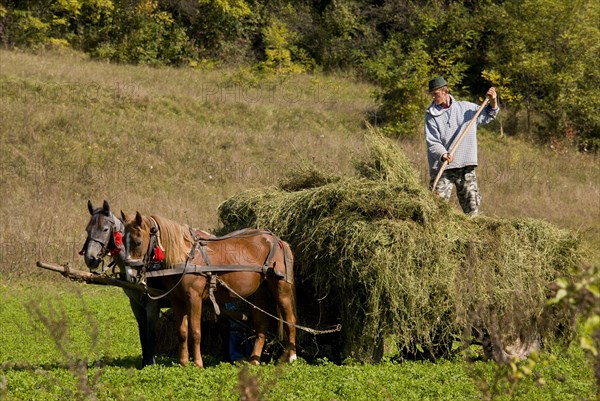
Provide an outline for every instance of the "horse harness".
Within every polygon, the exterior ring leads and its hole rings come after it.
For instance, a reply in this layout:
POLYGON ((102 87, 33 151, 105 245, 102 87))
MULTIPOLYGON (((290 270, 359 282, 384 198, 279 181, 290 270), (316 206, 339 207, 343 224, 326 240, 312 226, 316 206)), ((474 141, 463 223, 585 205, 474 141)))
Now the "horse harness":
POLYGON ((151 226, 149 244, 141 266, 132 266, 136 273, 131 275, 139 277, 141 283, 147 288, 147 279, 175 275, 181 275, 178 283, 167 292, 157 297, 148 296, 153 299, 159 299, 168 295, 173 289, 177 287, 186 274, 198 274, 207 277, 209 281, 209 298, 213 305, 216 314, 220 315, 220 309, 216 301, 214 294, 217 288, 218 281, 224 283, 218 277, 219 273, 244 272, 255 272, 293 283, 292 263, 288 248, 284 246, 284 242, 268 230, 250 229, 236 231, 220 237, 201 238, 190 228, 190 233, 194 239, 194 243, 187 258, 185 263, 180 263, 168 269, 160 269, 164 257, 160 240, 160 229, 154 218, 150 217, 151 226), (271 235, 274 240, 268 255, 262 265, 241 265, 235 264, 215 265, 211 263, 207 248, 209 244, 229 239, 244 238, 249 238, 263 234, 271 235), (284 255, 285 274, 275 269, 276 264, 273 260, 278 248, 283 249, 284 255), (203 265, 192 263, 198 249, 205 264, 203 265))
MULTIPOLYGON (((125 267, 131 277, 137 277, 146 289, 146 294, 149 298, 157 300, 169 294, 181 281, 186 273, 199 274, 209 277, 209 298, 213 304, 216 315, 220 315, 220 309, 214 296, 214 292, 218 282, 233 294, 239 298, 265 314, 283 323, 314 334, 326 334, 341 331, 341 325, 336 325, 333 329, 323 330, 317 330, 288 322, 250 303, 218 277, 218 273, 241 271, 257 272, 266 275, 272 275, 279 279, 283 279, 293 284, 292 262, 288 247, 284 246, 283 241, 268 230, 250 229, 236 231, 221 237, 199 238, 194 231, 190 229, 190 233, 194 239, 194 243, 185 263, 176 265, 171 269, 160 270, 161 258, 157 253, 162 254, 162 247, 160 243, 160 230, 154 218, 150 218, 151 224, 151 238, 149 244, 149 250, 146 254, 141 265, 130 265, 125 267), (209 243, 233 238, 251 237, 261 234, 267 234, 273 237, 274 241, 268 256, 262 266, 254 265, 212 265, 206 248, 209 243), (157 277, 182 274, 179 282, 167 292, 154 298, 148 293, 147 278, 157 277), (285 274, 275 270, 275 262, 272 262, 278 247, 283 248, 284 254, 285 274), (206 265, 197 265, 191 263, 195 256, 198 247, 206 265)), ((102 256, 110 255, 114 257, 121 252, 123 227, 114 222, 119 220, 111 217, 112 234, 108 244, 93 238, 86 239, 82 253, 90 240, 98 242, 102 247, 102 256)), ((109 267, 116 263, 113 259, 109 267)))

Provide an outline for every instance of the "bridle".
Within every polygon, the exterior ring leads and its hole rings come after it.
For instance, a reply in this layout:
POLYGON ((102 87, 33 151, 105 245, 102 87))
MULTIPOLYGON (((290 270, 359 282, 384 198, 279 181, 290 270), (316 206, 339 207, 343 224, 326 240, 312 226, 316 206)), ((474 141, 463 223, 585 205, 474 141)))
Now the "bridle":
POLYGON ((125 252, 126 254, 124 262, 126 266, 138 269, 142 269, 144 271, 158 270, 159 269, 164 258, 164 252, 160 240, 160 230, 158 224, 154 218, 150 216, 147 216, 151 227, 150 229, 148 247, 142 259, 131 259, 129 255, 129 244, 130 238, 129 234, 125 239, 125 252))
POLYGON ((91 237, 89 231, 85 242, 79 254, 84 255, 88 248, 90 242, 98 243, 101 247, 100 251, 96 256, 100 261, 102 267, 100 272, 103 273, 112 267, 113 269, 116 263, 115 260, 111 261, 105 269, 104 264, 104 259, 106 256, 115 257, 121 252, 124 227, 120 220, 116 219, 112 213, 106 214, 103 210, 99 210, 92 215, 92 219, 96 218, 97 215, 102 214, 107 217, 108 222, 110 225, 110 230, 108 244, 96 238, 91 237))

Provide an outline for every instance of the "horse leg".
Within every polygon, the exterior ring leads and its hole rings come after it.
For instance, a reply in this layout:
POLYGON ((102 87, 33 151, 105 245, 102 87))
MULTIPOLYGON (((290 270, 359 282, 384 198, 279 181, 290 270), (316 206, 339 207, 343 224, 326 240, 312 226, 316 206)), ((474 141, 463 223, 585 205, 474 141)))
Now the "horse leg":
POLYGON ((202 305, 202 301, 201 297, 197 296, 191 296, 189 301, 189 315, 193 345, 193 357, 195 365, 199 368, 203 368, 203 363, 201 355, 201 321, 202 305))
POLYGON ((126 292, 129 297, 130 307, 137 321, 140 344, 142 349, 142 368, 154 363, 154 356, 150 348, 153 347, 149 334, 149 329, 146 309, 140 299, 139 294, 135 293, 130 294, 126 292))
POLYGON ((178 331, 179 353, 179 362, 182 366, 186 366, 189 362, 188 339, 188 318, 187 309, 183 303, 179 301, 172 300, 175 322, 178 331))
POLYGON ((145 309, 146 314, 147 330, 146 340, 147 342, 146 346, 147 362, 148 365, 151 365, 155 363, 155 349, 158 339, 158 327, 160 316, 160 306, 158 301, 147 299, 145 309))
POLYGON ((259 294, 265 289, 261 286, 258 291, 254 294, 253 299, 254 304, 259 308, 252 308, 252 315, 256 336, 252 352, 249 358, 249 362, 254 365, 259 365, 260 363, 262 353, 266 340, 266 335, 268 328, 268 324, 269 322, 266 315, 258 309, 266 310, 265 294, 259 294))
POLYGON ((293 362, 297 359, 295 339, 296 335, 296 329, 295 325, 297 321, 295 310, 294 299, 293 285, 283 280, 277 280, 276 285, 269 283, 271 290, 275 286, 273 294, 276 296, 277 303, 284 321, 290 324, 283 323, 288 339, 288 345, 286 350, 286 354, 283 358, 289 362, 293 362))

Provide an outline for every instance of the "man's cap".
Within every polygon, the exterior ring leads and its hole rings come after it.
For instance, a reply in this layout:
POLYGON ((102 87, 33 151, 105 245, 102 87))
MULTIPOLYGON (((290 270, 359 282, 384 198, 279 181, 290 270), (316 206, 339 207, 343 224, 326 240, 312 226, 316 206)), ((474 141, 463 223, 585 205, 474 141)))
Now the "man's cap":
POLYGON ((437 77, 429 81, 429 92, 431 92, 441 87, 445 86, 449 85, 448 84, 444 78, 440 76, 437 77))

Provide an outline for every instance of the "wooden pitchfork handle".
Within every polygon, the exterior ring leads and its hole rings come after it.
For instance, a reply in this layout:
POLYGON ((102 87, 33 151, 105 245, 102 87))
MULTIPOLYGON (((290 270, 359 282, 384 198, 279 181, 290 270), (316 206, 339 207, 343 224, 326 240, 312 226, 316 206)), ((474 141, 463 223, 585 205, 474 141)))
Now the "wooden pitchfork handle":
MULTIPOLYGON (((460 135, 457 140, 453 145, 451 150, 450 150, 449 154, 453 156, 462 141, 467 133, 489 101, 489 97, 487 95, 483 102, 472 119, 471 119, 466 127, 460 135)), ((440 168, 432 186, 432 191, 434 191, 441 176, 448 164, 448 160, 445 160, 440 168)))

